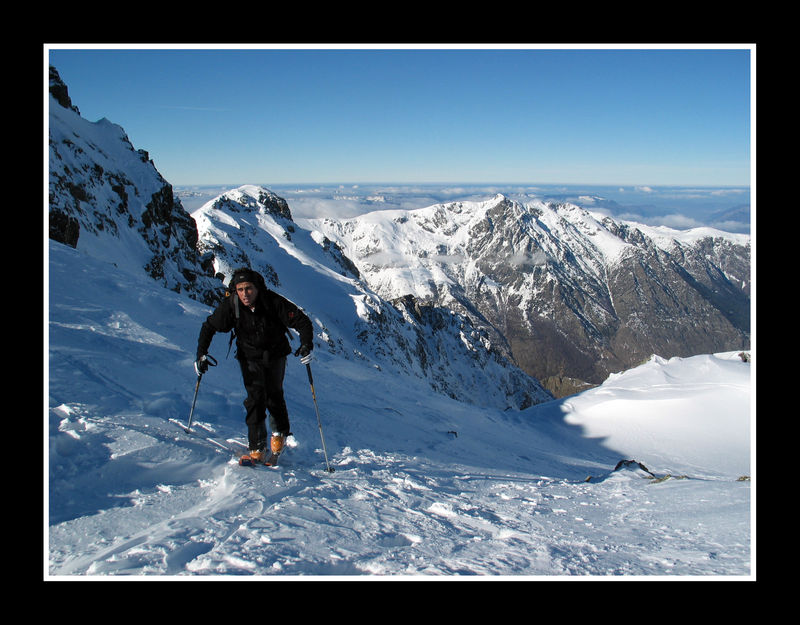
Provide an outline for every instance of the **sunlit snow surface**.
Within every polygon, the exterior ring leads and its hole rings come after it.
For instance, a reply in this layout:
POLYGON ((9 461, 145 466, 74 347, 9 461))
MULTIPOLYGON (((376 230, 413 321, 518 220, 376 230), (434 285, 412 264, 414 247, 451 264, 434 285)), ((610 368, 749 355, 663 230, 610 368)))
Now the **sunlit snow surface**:
POLYGON ((221 363, 202 378, 195 411, 195 434, 187 434, 169 419, 187 420, 197 379, 192 366, 200 324, 211 309, 146 279, 51 241, 48 248, 49 307, 45 469, 47 502, 45 575, 57 578, 117 575, 162 576, 452 576, 659 576, 747 577, 755 574, 752 558, 751 367, 735 353, 666 360, 655 357, 636 369, 611 376, 601 387, 519 412, 481 408, 434 393, 422 380, 381 371, 366 360, 346 359, 320 348, 312 365, 319 410, 333 473, 326 472, 316 415, 304 366, 290 358, 285 387, 295 440, 277 469, 239 467, 234 459, 244 440, 243 392, 237 362, 224 356, 228 337, 217 336, 211 350, 221 363), (622 459, 635 459, 650 471, 613 468, 622 459))

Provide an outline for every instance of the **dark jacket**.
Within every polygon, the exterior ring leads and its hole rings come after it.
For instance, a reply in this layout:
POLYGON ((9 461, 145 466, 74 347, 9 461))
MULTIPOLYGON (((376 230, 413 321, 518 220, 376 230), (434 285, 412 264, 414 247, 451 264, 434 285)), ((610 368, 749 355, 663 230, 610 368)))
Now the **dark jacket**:
POLYGON ((287 335, 287 328, 292 328, 300 334, 300 343, 307 346, 309 350, 313 348, 313 329, 310 319, 294 304, 271 290, 262 288, 259 292, 254 311, 243 305, 235 292, 226 297, 202 325, 198 342, 198 358, 207 352, 215 333, 235 330, 237 346, 237 359, 265 361, 286 356, 292 352, 287 335))

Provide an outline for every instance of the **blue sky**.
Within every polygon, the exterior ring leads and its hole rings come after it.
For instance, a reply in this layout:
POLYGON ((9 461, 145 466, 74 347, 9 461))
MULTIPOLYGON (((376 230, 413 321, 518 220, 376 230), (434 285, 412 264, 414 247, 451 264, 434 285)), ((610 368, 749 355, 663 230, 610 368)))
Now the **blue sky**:
POLYGON ((647 49, 451 49, 436 47, 424 49, 154 49, 48 48, 49 63, 57 68, 82 116, 92 122, 104 117, 124 128, 135 148, 148 150, 162 176, 174 185, 398 182, 403 183, 549 183, 631 185, 749 185, 751 180, 751 48, 647 49))

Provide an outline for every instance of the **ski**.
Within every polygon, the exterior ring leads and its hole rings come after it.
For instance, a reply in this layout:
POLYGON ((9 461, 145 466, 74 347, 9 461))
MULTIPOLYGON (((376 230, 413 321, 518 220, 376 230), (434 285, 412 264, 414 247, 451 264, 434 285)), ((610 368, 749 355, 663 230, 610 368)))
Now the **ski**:
POLYGON ((259 465, 263 465, 269 467, 274 467, 278 465, 278 459, 280 455, 270 452, 268 456, 262 461, 255 460, 248 452, 239 457, 239 466, 245 466, 254 467, 259 465))
POLYGON ((278 461, 281 454, 280 452, 278 453, 270 452, 269 456, 268 456, 264 462, 265 466, 273 467, 278 466, 278 461))
POLYGON ((261 465, 267 467, 276 467, 278 464, 278 455, 270 453, 268 457, 263 460, 257 460, 247 453, 240 456, 238 462, 239 466, 254 467, 261 465))
POLYGON ((192 433, 192 432, 191 428, 179 420, 174 418, 169 418, 168 420, 172 423, 179 426, 180 427, 187 433, 192 433))
POLYGON ((255 466, 259 463, 251 457, 250 454, 247 453, 240 456, 238 462, 240 466, 251 466, 249 467, 255 466))

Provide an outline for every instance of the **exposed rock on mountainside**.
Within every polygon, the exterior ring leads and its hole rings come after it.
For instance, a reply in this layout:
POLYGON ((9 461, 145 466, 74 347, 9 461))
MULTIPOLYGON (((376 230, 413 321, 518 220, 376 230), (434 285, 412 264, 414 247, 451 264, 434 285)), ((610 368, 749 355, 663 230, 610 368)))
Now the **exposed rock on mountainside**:
POLYGON ((331 239, 338 242, 359 269, 365 282, 383 297, 391 300, 410 294, 423 303, 452 309, 472 319, 500 350, 559 397, 602 382, 610 373, 633 367, 655 353, 667 357, 748 348, 750 328, 750 244, 748 235, 732 235, 708 229, 684 232, 642 226, 601 218, 573 204, 534 201, 523 205, 499 195, 485 202, 457 202, 408 211, 381 211, 346 220, 316 220, 315 225, 331 239))
POLYGON ((71 101, 66 88, 55 68, 50 67, 49 158, 49 237, 77 249, 91 250, 92 255, 113 262, 122 255, 131 259, 149 275, 166 287, 207 302, 217 287, 209 277, 210 263, 197 252, 197 232, 195 223, 173 194, 171 185, 158 173, 146 150, 135 150, 122 128, 105 119, 93 123, 83 119, 71 101))

